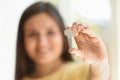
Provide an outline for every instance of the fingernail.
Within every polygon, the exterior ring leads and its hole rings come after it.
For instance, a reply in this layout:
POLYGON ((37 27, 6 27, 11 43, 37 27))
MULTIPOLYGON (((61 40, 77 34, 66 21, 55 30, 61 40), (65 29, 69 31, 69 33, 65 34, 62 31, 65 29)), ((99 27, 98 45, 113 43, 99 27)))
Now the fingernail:
POLYGON ((74 27, 78 25, 77 24, 75 21, 72 26, 74 27))
POLYGON ((77 25, 80 27, 82 27, 82 24, 80 23, 77 25))
POLYGON ((69 52, 73 54, 75 53, 73 52, 69 52))

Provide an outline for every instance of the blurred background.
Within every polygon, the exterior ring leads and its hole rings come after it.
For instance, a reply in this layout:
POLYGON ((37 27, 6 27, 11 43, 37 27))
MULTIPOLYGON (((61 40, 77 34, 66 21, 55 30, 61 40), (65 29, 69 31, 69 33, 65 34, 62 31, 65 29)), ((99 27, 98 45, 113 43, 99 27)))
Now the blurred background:
POLYGON ((110 71, 111 71, 109 80, 120 80, 120 71, 119 67, 120 67, 120 24, 120 0, 0 0, 0 64, 0 79, 3 80, 14 80, 15 59, 16 41, 17 32, 19 20, 22 13, 28 6, 37 1, 42 1, 49 2, 55 5, 60 12, 64 20, 66 26, 71 26, 73 22, 78 21, 84 22, 85 23, 89 25, 91 29, 101 36, 101 37, 105 44, 108 52, 110 67, 110 71))

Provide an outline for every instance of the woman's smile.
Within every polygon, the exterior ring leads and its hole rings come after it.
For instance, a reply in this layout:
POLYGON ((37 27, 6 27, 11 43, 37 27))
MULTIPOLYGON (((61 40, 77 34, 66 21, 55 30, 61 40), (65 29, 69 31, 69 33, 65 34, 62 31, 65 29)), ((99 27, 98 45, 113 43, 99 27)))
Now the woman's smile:
POLYGON ((42 55, 47 54, 52 50, 49 48, 41 48, 37 50, 37 54, 42 55))

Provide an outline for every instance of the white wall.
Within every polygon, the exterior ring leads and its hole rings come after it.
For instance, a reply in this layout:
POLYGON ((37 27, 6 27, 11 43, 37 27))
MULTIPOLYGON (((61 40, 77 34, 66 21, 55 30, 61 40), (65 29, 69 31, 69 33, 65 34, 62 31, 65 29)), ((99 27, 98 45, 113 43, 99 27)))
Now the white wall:
POLYGON ((110 54, 111 53, 110 57, 111 65, 110 64, 111 69, 111 73, 110 80, 120 80, 120 68, 119 70, 120 66, 120 0, 110 0, 111 2, 112 13, 111 26, 111 30, 112 36, 111 34, 112 40, 111 38, 112 44, 111 42, 112 47, 111 45, 111 49, 110 52, 111 50, 110 54))
POLYGON ((119 54, 118 58, 118 62, 119 66, 118 64, 119 70, 118 76, 119 74, 118 78, 119 77, 118 79, 120 80, 120 0, 117 0, 117 31, 118 39, 117 37, 118 47, 117 45, 118 49, 118 56, 119 54))
POLYGON ((15 64, 14 66, 15 62, 15 56, 16 40, 16 36, 18 25, 19 18, 21 14, 26 7, 34 1, 32 0, 0 0, 0 80, 14 80, 14 74, 15 64))

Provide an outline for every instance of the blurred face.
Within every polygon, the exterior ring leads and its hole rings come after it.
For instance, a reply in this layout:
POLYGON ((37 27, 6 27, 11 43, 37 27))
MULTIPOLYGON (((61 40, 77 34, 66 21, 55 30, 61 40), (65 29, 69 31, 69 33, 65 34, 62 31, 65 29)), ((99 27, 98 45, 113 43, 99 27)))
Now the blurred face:
POLYGON ((28 19, 25 23, 24 28, 24 42, 25 48, 27 52, 27 54, 34 62, 42 64, 51 63, 49 62, 55 61, 59 59, 61 59, 61 55, 63 46, 63 42, 62 35, 59 28, 58 24, 56 22, 52 17, 45 13, 40 13, 38 14, 37 14, 28 19))

